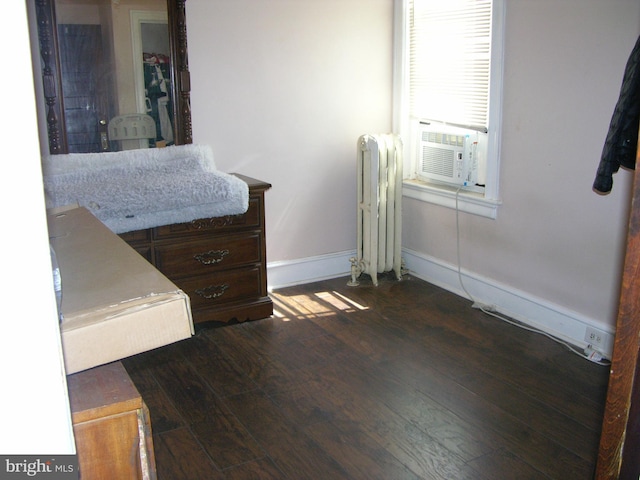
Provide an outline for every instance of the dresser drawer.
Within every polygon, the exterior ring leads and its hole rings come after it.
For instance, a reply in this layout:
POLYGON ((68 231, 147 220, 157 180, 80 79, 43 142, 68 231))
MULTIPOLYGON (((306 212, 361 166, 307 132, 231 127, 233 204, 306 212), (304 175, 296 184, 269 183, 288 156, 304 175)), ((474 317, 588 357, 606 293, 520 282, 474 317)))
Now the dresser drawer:
POLYGON ((160 245, 156 243, 155 252, 155 266, 170 279, 205 274, 215 271, 241 265, 261 263, 261 239, 258 233, 246 235, 234 236, 214 237, 199 241, 180 244, 160 245))
POLYGON ((252 196, 249 199, 248 211, 243 214, 220 217, 200 219, 185 223, 161 226, 154 228, 154 235, 156 239, 161 239, 179 236, 183 238, 186 236, 195 236, 227 231, 240 228, 259 228, 261 225, 260 205, 261 206, 260 198, 252 196))
POLYGON ((181 279, 175 282, 190 298, 193 310, 240 300, 244 300, 263 296, 262 287, 263 281, 260 267, 250 267, 233 270, 227 270, 205 276, 181 279))

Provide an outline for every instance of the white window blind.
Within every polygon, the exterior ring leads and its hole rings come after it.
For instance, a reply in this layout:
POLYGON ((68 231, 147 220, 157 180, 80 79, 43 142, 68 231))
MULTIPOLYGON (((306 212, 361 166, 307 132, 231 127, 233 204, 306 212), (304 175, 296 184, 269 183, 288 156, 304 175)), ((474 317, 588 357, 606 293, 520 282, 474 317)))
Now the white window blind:
POLYGON ((409 57, 409 113, 414 119, 439 121, 484 131, 488 131, 491 45, 492 0, 410 0, 409 57))

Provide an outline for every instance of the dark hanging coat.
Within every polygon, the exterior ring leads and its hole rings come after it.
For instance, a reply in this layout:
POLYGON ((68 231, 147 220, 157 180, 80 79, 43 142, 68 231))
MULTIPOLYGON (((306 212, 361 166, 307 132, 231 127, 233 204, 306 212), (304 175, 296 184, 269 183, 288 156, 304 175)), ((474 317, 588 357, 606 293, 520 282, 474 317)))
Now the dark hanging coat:
POLYGON ((601 159, 593 186, 594 190, 601 193, 610 193, 613 183, 613 174, 617 172, 620 166, 631 169, 635 168, 636 153, 638 142, 638 131, 640 123, 640 36, 628 60, 625 70, 619 98, 614 111, 603 149, 601 159))

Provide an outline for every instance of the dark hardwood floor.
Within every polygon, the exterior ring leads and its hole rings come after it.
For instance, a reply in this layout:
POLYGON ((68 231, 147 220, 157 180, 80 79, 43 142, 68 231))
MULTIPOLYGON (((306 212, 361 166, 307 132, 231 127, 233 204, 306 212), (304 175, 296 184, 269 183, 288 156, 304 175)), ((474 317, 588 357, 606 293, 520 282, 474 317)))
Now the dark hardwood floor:
POLYGON ((376 288, 365 277, 359 287, 346 287, 347 277, 284 289, 272 293, 276 312, 272 318, 249 323, 200 330, 193 338, 127 359, 124 363, 150 410, 159 480, 202 479, 333 479, 394 480, 398 479, 477 480, 537 479, 584 480, 593 476, 609 368, 590 363, 545 337, 516 328, 472 308, 470 302, 408 275, 401 283, 385 277, 376 288))

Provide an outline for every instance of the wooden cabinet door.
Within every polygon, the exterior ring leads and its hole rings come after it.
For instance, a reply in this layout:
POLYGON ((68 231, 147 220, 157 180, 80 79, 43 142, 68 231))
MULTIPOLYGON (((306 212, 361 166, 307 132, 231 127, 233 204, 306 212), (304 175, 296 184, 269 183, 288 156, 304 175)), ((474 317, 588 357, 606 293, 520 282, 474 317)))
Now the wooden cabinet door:
POLYGON ((133 411, 73 425, 78 451, 79 470, 82 479, 110 480, 115 479, 143 479, 140 457, 140 437, 138 433, 138 414, 133 411))

